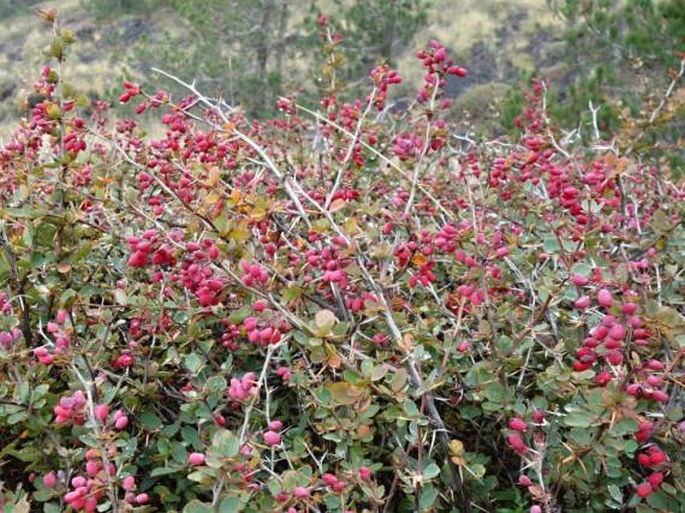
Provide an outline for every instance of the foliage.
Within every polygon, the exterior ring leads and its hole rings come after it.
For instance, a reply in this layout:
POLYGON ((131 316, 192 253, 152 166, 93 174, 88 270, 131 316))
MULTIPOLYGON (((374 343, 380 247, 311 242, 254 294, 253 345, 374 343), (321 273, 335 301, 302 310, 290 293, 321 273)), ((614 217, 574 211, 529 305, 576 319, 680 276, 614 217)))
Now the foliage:
POLYGON ((339 7, 337 17, 344 21, 343 31, 346 39, 347 65, 345 71, 353 80, 357 80, 368 72, 372 67, 380 62, 385 62, 394 66, 398 54, 407 49, 406 45, 412 41, 413 37, 427 22, 427 12, 430 6, 425 0, 377 0, 352 3, 336 0, 339 7))
POLYGON ((454 138, 443 92, 446 76, 466 76, 435 40, 417 53, 426 78, 411 111, 392 115, 385 107, 399 76, 385 63, 371 70, 369 95, 349 104, 328 93, 315 111, 302 106, 296 97, 278 99, 279 116, 257 122, 183 84, 189 96, 177 99, 126 81, 119 101, 158 114, 165 131, 156 139, 142 132, 134 119, 118 119, 102 101, 91 105, 61 78, 74 35, 58 25, 55 11, 42 10, 54 38, 46 54, 60 65, 44 68, 34 88, 43 99, 0 151, 0 282, 5 284, 0 301, 0 497, 6 510, 76 511, 399 511, 677 511, 683 508, 683 303, 683 185, 663 169, 611 150, 564 142, 547 116, 545 83, 533 81, 517 140, 476 141, 454 138))
MULTIPOLYGON (((566 98, 551 104, 550 109, 555 118, 569 123, 580 122, 582 135, 587 138, 593 129, 593 106, 597 109, 594 122, 605 140, 620 137, 625 150, 642 128, 639 124, 649 117, 642 109, 646 106, 656 107, 661 99, 659 95, 678 72, 685 47, 685 2, 681 0, 628 0, 624 2, 601 0, 549 0, 550 4, 566 22, 567 65, 571 71, 571 84, 560 88, 566 98)), ((684 157, 681 138, 685 127, 682 122, 685 107, 682 99, 677 99, 672 110, 662 114, 656 121, 652 120, 648 136, 643 142, 643 150, 652 153, 655 158, 667 155, 672 168, 682 167, 684 157)))

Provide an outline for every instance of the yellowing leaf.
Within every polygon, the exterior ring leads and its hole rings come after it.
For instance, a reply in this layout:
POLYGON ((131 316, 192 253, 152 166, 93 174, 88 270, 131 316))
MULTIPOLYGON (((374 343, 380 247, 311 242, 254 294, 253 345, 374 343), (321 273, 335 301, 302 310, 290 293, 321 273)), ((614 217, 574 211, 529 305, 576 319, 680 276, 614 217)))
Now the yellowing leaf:
POLYGON ((205 200, 205 204, 208 205, 213 205, 219 201, 221 196, 220 195, 217 191, 212 191, 206 196, 205 200))
POLYGON ((216 167, 212 167, 209 171, 207 180, 207 184, 211 186, 213 186, 217 184, 220 178, 221 174, 220 170, 216 167))
POLYGON ((351 405, 359 401, 364 398, 365 392, 363 388, 352 385, 346 382, 334 382, 325 384, 323 387, 331 393, 335 402, 341 405, 351 405))
POLYGON ((346 203, 343 199, 339 198, 330 203, 329 210, 332 213, 337 211, 344 207, 346 203))
POLYGON ((416 253, 412 258, 412 263, 417 266, 421 266, 425 264, 427 260, 425 256, 419 253, 416 253))
POLYGON ((465 464, 464 455, 464 446, 463 442, 457 439, 449 441, 448 447, 450 454, 452 462, 460 466, 465 464))
POLYGON ((121 289, 115 289, 113 293, 114 297, 116 303, 120 305, 126 305, 127 303, 127 295, 125 291, 121 289))
POLYGON ((67 262, 61 262, 57 264, 57 269, 60 274, 65 274, 69 273, 72 269, 72 265, 67 262))
POLYGON ((316 313, 315 320, 315 326, 318 328, 319 332, 318 334, 323 336, 330 332, 333 327, 338 321, 334 313, 326 309, 322 309, 316 313))

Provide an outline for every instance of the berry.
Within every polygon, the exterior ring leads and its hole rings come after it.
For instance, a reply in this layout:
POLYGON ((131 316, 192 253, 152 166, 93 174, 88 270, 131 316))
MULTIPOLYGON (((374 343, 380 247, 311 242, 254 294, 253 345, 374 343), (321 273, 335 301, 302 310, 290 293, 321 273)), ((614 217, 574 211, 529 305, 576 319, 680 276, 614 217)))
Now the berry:
POLYGON ((204 465, 206 457, 203 453, 196 452, 192 452, 188 457, 188 463, 194 466, 200 466, 204 465))

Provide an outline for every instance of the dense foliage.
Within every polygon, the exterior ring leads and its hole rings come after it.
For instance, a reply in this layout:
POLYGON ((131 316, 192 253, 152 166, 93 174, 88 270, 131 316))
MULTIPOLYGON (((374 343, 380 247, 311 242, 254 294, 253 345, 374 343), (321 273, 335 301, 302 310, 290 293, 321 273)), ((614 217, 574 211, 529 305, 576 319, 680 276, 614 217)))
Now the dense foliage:
MULTIPOLYGON (((34 85, 40 100, 0 151, 0 470, 0 498, 6 511, 348 512, 469 511, 678 511, 685 507, 683 480, 683 279, 685 251, 684 188, 667 170, 597 139, 591 146, 563 139, 549 117, 545 82, 533 80, 519 122, 521 138, 476 141, 455 134, 443 90, 446 78, 467 76, 436 40, 416 53, 426 80, 408 111, 390 112, 386 102, 400 76, 386 64, 371 70, 367 97, 343 104, 327 86, 316 110, 302 107, 295 96, 278 99, 279 116, 258 122, 170 76, 188 92, 182 99, 126 82, 119 101, 158 114, 163 128, 155 138, 102 102, 89 103, 62 80, 73 35, 57 23, 55 11, 43 10, 54 36, 46 54, 53 59, 34 85)), ((329 18, 317 20, 325 41, 337 41, 329 18)), ((323 51, 327 58, 337 55, 334 43, 323 51)))

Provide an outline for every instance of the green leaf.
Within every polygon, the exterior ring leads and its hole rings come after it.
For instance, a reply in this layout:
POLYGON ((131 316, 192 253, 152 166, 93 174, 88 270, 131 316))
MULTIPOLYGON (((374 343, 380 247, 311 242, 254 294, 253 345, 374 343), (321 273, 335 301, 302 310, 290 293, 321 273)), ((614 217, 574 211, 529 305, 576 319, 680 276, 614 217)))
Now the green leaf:
POLYGON ((212 446, 213 452, 224 458, 230 458, 234 457, 238 454, 240 446, 240 440, 230 430, 222 429, 215 433, 212 439, 212 446))
POLYGON ((544 240, 543 245, 544 251, 548 253, 553 254, 559 251, 560 247, 556 236, 547 236, 544 240))
POLYGON ((634 419, 628 418, 623 418, 614 424, 612 431, 615 436, 622 436, 626 434, 635 433, 638 429, 638 423, 634 419))
POLYGON ((154 477, 172 474, 177 472, 180 470, 179 469, 171 467, 160 467, 153 469, 149 474, 150 477, 154 477))
POLYGON ((373 381, 378 381, 383 378, 386 374, 388 369, 385 365, 378 365, 374 366, 370 373, 370 379, 373 381))
POLYGON ((433 506, 438 496, 438 489, 429 484, 422 489, 419 504, 421 511, 430 510, 433 506))
POLYGON ((654 508, 660 511, 676 511, 677 505, 675 501, 669 500, 669 498, 662 490, 658 490, 651 494, 647 498, 647 503, 654 508))
POLYGON ((61 510, 59 505, 60 504, 51 502, 49 503, 44 504, 43 509, 43 513, 59 513, 61 510))
POLYGON ((608 485, 608 490, 611 496, 616 502, 621 503, 623 502, 623 495, 620 489, 617 485, 613 484, 609 484, 611 485, 608 485))
POLYGON ((585 428, 590 427, 593 423, 595 415, 589 412, 581 410, 575 410, 569 412, 569 414, 564 417, 564 424, 568 426, 575 427, 580 427, 585 428))
POLYGON ((219 513, 236 513, 242 510, 242 506, 238 498, 234 497, 226 497, 220 502, 219 507, 219 513))
POLYGON ((302 292, 302 288, 295 286, 291 286, 283 289, 281 296, 284 303, 290 303, 297 300, 301 296, 302 292))
POLYGON ((410 399, 408 399, 404 401, 404 409, 407 414, 411 417, 419 417, 420 413, 415 403, 410 399))
POLYGON ((204 503, 196 499, 189 502, 183 509, 183 513, 214 513, 214 509, 212 505, 207 503, 204 503))
POLYGON ((434 463, 432 462, 426 466, 423 472, 423 476, 424 480, 428 480, 432 479, 436 477, 440 474, 440 468, 434 463))
POLYGON ((185 358, 184 362, 187 369, 194 374, 198 372, 202 365, 203 361, 198 354, 193 352, 193 353, 188 354, 185 358))
POLYGON ((157 415, 149 411, 146 411, 137 416, 143 426, 149 430, 154 430, 158 429, 162 427, 162 422, 157 415))

